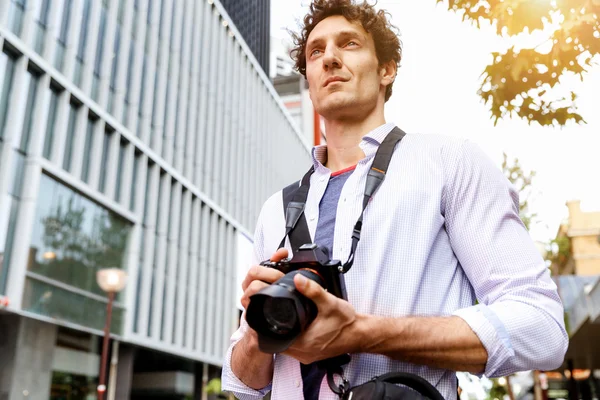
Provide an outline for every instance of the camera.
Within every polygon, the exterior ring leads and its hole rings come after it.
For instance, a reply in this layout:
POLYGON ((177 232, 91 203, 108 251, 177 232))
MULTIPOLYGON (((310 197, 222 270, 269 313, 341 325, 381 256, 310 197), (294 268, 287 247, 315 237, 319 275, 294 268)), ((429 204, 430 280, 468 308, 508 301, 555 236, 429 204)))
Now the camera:
POLYGON ((347 300, 345 284, 340 261, 329 259, 328 250, 315 244, 305 244, 300 247, 291 260, 284 260, 280 262, 263 261, 261 265, 277 269, 285 274, 282 278, 250 297, 250 301, 246 313, 246 319, 250 327, 257 332, 260 351, 267 353, 279 353, 285 351, 301 333, 305 331, 317 315, 317 308, 314 302, 301 294, 296 289, 294 282, 294 275, 300 274, 316 282, 330 293, 339 298, 347 300))

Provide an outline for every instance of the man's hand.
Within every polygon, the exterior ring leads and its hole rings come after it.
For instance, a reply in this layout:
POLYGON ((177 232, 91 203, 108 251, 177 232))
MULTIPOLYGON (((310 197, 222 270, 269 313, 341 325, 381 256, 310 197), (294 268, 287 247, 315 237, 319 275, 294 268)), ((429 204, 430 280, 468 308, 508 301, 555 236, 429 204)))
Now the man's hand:
POLYGON ((346 301, 336 297, 326 291, 317 283, 299 274, 294 277, 294 282, 298 291, 315 303, 318 310, 317 316, 307 329, 284 354, 292 357, 305 364, 333 357, 346 353, 356 353, 361 352, 360 346, 362 338, 360 325, 363 317, 357 313, 352 305, 346 301))
MULTIPOLYGON (((280 278, 284 276, 284 274, 276 269, 257 265, 251 267, 244 280, 242 283, 242 289, 244 293, 241 299, 242 306, 246 309, 250 301, 250 297, 271 284, 280 278)), ((278 262, 288 257, 287 249, 282 248, 277 250, 270 259, 273 262, 278 262)))
MULTIPOLYGON (((237 342, 233 349, 231 363, 231 367, 234 374, 249 387, 258 390, 263 388, 268 385, 272 378, 273 370, 273 356, 259 351, 257 333, 248 326, 241 340, 237 342)), ((257 265, 251 267, 242 284, 242 288, 244 291, 241 302, 245 310, 250 302, 250 297, 278 279, 283 276, 283 273, 275 269, 257 265)), ((280 261, 288 256, 287 249, 280 249, 269 259, 274 262, 280 261)))

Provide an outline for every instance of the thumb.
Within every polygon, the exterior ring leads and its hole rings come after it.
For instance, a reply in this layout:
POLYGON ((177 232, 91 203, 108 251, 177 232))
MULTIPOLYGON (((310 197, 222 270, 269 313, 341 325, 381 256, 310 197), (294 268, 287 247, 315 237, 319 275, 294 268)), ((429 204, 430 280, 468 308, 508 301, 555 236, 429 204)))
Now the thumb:
POLYGON ((294 277, 294 282, 297 290, 303 295, 315 302, 317 302, 325 296, 326 292, 323 287, 316 282, 300 274, 296 274, 294 277))

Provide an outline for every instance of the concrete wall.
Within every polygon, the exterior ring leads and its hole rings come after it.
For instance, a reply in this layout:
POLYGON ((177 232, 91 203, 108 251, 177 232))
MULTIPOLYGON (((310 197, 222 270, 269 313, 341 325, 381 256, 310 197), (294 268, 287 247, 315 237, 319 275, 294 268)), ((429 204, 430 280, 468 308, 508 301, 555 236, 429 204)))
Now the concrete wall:
POLYGON ((21 400, 25 397, 29 400, 47 400, 52 378, 52 364, 57 332, 57 326, 16 315, 0 315, 0 366, 0 400, 21 400))

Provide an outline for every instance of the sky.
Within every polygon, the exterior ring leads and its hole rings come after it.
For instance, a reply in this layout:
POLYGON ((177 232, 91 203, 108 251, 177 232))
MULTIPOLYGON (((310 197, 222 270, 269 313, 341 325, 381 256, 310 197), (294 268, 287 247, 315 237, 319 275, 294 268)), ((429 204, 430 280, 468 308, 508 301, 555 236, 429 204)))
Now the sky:
MULTIPOLYGON (((480 84, 480 74, 491 60, 490 52, 505 50, 510 44, 508 39, 497 37, 491 28, 478 29, 465 22, 457 15, 448 11, 443 4, 436 5, 436 0, 379 0, 377 7, 385 9, 391 14, 393 24, 399 28, 403 45, 403 57, 391 98, 386 104, 386 121, 395 123, 406 132, 429 134, 433 133, 466 138, 478 144, 500 168, 503 151, 511 158, 518 158, 525 171, 535 171, 530 206, 531 211, 538 214, 537 222, 532 223, 530 232, 535 241, 547 242, 555 236, 560 223, 568 217, 566 201, 576 199, 581 200, 582 210, 600 211, 600 69, 596 67, 585 76, 584 82, 574 79, 565 80, 565 87, 578 93, 579 111, 587 121, 586 125, 570 124, 563 128, 545 127, 515 119, 502 120, 494 127, 488 108, 476 94, 480 84)), ((276 0, 271 2, 271 35, 277 38, 289 37, 285 29, 295 29, 299 20, 307 10, 308 0, 276 0)))

